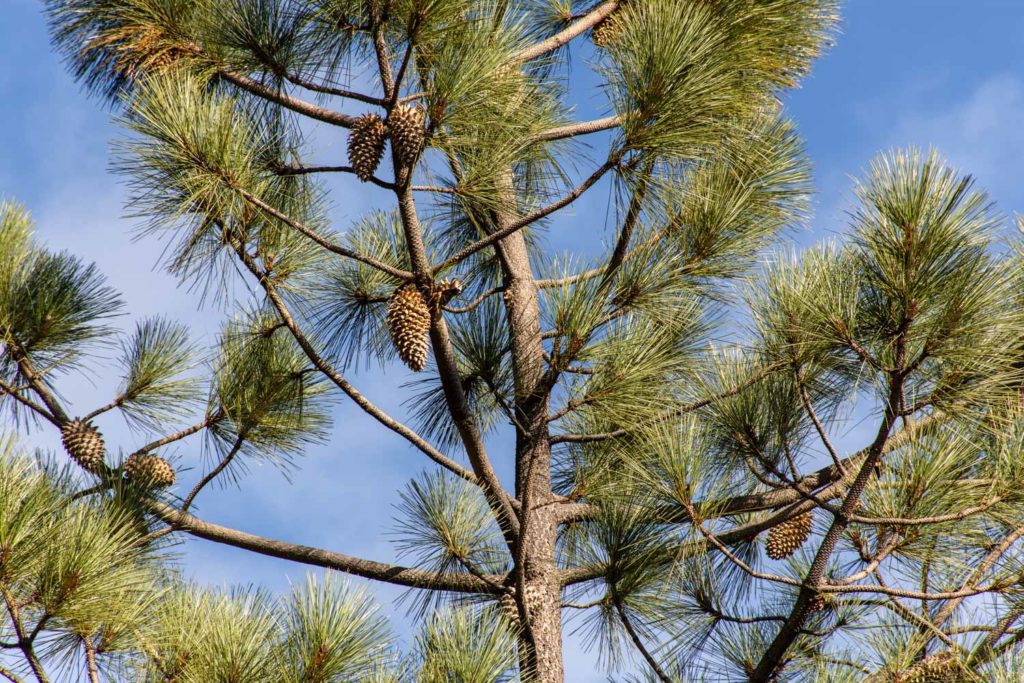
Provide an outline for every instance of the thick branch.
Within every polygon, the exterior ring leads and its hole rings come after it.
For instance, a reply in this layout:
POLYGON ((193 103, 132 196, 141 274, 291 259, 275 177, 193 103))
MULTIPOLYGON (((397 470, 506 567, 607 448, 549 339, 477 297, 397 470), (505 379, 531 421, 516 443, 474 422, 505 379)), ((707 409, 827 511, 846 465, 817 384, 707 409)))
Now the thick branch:
POLYGON ((619 115, 614 115, 604 118, 570 124, 550 129, 539 134, 533 138, 538 141, 552 141, 594 133, 618 127, 621 122, 619 115))
POLYGON ((347 128, 351 128, 356 121, 355 117, 331 110, 296 98, 259 82, 245 75, 225 70, 221 70, 217 73, 224 79, 250 93, 316 120, 347 128))

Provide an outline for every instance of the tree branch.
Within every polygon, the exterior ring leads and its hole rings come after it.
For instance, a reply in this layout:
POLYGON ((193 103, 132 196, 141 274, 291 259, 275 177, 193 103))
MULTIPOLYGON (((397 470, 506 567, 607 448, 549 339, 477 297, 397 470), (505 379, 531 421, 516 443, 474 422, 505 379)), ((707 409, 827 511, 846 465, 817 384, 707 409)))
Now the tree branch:
POLYGON ((460 262, 469 256, 487 247, 495 244, 532 223, 549 215, 572 203, 595 184, 610 170, 618 165, 618 159, 609 159, 581 184, 566 196, 559 200, 527 216, 519 218, 491 233, 486 237, 464 248, 433 269, 434 274, 460 262))
POLYGON ((404 281, 409 281, 414 277, 412 273, 394 267, 370 257, 365 256, 329 241, 318 234, 312 229, 282 213, 245 190, 237 187, 235 189, 245 200, 271 216, 298 231, 322 247, 336 254, 359 261, 404 281))
POLYGON ((612 601, 622 623, 626 631, 633 643, 644 659, 662 683, 673 683, 672 680, 659 665, 657 661, 646 648, 642 640, 630 621, 620 598, 612 588, 612 601))
POLYGON ((621 123, 621 118, 617 115, 588 121, 574 123, 544 131, 532 138, 537 141, 552 141, 594 133, 618 127, 621 123))
POLYGON ((302 332, 280 294, 272 284, 259 269, 241 246, 236 244, 235 251, 239 258, 249 271, 254 275, 295 340, 315 367, 319 370, 368 414, 386 427, 404 438, 439 465, 460 477, 475 484, 477 480, 473 474, 441 453, 415 432, 383 411, 365 397, 319 354, 302 332))
POLYGON ((562 31, 541 42, 517 52, 510 60, 511 64, 516 64, 532 60, 558 49, 597 24, 610 15, 619 5, 618 0, 608 0, 562 31))
MULTIPOLYGON (((354 167, 348 165, 340 166, 298 166, 280 165, 272 167, 273 172, 277 175, 282 176, 287 176, 304 175, 322 173, 340 173, 355 174, 354 167)), ((395 187, 394 183, 375 177, 370 177, 369 182, 385 189, 393 190, 395 187)))
POLYGON ((316 120, 342 127, 350 128, 357 122, 355 117, 331 110, 299 99, 263 84, 245 75, 225 70, 218 70, 218 75, 229 82, 252 94, 280 105, 295 112, 316 120))
POLYGON ((204 539, 270 556, 314 566, 327 568, 366 578, 406 587, 464 593, 494 594, 495 590, 492 584, 502 585, 504 576, 489 576, 484 580, 468 574, 440 573, 392 565, 363 559, 317 548, 261 537, 206 521, 157 501, 149 500, 146 505, 153 514, 176 529, 204 539))

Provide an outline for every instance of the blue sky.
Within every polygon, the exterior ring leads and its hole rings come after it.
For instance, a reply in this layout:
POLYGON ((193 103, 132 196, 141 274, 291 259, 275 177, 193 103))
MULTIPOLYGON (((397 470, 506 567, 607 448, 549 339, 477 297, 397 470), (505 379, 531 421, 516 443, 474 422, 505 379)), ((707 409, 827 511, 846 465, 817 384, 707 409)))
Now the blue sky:
MULTIPOLYGON (((837 46, 815 66, 813 75, 786 100, 805 138, 816 169, 816 217, 791 238, 798 247, 842 232, 851 181, 880 149, 910 144, 936 147, 961 169, 974 174, 1008 215, 1024 206, 1024 0, 859 0, 848 3, 837 46)), ((159 270, 160 246, 154 239, 132 242, 120 180, 109 172, 109 141, 119 135, 108 110, 79 91, 52 53, 37 0, 0 0, 0 196, 23 201, 38 220, 38 235, 52 248, 70 250, 96 263, 124 295, 130 315, 122 323, 129 328, 134 318, 158 313, 190 323, 200 340, 212 340, 222 314, 217 309, 196 310, 196 298, 159 270)), ((273 469, 255 467, 237 488, 212 493, 198 501, 201 516, 253 532, 382 560, 395 559, 388 534, 393 528, 394 493, 425 464, 413 451, 347 404, 337 407, 335 435, 330 444, 310 450, 290 484, 273 469)), ((202 542, 188 542, 180 547, 187 572, 212 584, 257 583, 279 591, 304 575, 307 569, 202 542)), ((91 376, 72 378, 65 392, 82 413, 108 401, 118 381, 101 365, 91 376)), ((579 243, 584 230, 572 222, 602 221, 608 206, 602 197, 574 210, 574 218, 555 225, 549 243, 560 250, 579 243)), ((342 228, 383 195, 342 183, 333 186, 333 218, 342 228)), ((384 408, 401 415, 401 398, 393 389, 405 376, 393 366, 384 378, 357 374, 358 385, 384 408)), ((576 637, 567 644, 568 680, 578 683, 606 680, 576 637)), ((143 437, 129 433, 115 415, 100 423, 110 442, 128 449, 143 442, 143 437)), ((345 140, 337 132, 317 138, 317 158, 342 160, 345 140)), ((202 466, 198 448, 182 448, 173 453, 194 469, 202 466)), ((31 436, 32 443, 56 445, 53 436, 41 433, 31 436)), ((377 595, 388 604, 399 592, 380 588, 377 595)), ((859 430, 853 428, 843 441, 854 448, 859 430)))

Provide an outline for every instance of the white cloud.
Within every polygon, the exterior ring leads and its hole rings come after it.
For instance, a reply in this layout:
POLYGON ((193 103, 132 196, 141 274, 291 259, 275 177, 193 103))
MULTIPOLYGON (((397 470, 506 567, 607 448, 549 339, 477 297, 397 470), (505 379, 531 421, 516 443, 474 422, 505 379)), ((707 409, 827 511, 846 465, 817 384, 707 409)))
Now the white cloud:
POLYGON ((1024 209, 1024 187, 1020 175, 1024 153, 1024 81, 1014 74, 998 74, 979 82, 967 96, 950 107, 937 110, 914 110, 899 117, 893 129, 893 145, 915 144, 924 147, 935 147, 960 169, 977 177, 979 184, 991 192, 1005 209, 1024 209))

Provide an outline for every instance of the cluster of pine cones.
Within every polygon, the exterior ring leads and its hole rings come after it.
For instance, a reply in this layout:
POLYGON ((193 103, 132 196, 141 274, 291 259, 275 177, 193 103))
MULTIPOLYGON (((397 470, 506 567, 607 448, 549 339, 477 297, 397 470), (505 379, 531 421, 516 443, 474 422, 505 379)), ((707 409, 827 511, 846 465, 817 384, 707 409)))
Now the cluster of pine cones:
POLYGON ((425 137, 425 111, 419 106, 402 104, 395 107, 386 121, 376 114, 367 113, 357 119, 351 130, 348 141, 348 153, 349 161, 357 177, 364 183, 372 178, 383 156, 386 141, 390 138, 394 150, 401 164, 408 165, 415 163, 423 148, 425 137))
MULTIPOLYGON (((88 472, 98 474, 104 470, 105 445, 102 435, 91 423, 76 418, 64 424, 61 430, 63 446, 73 461, 88 472)), ((167 461, 157 455, 133 454, 127 458, 123 466, 123 471, 129 481, 148 489, 165 488, 171 486, 175 480, 175 471, 167 461)))
POLYGON ((398 288, 389 299, 387 311, 387 318, 390 335, 402 361, 415 372, 421 371, 426 363, 429 347, 429 332, 433 316, 439 315, 441 306, 462 291, 462 284, 458 279, 443 281, 430 286, 425 295, 416 285, 410 283, 398 288))

